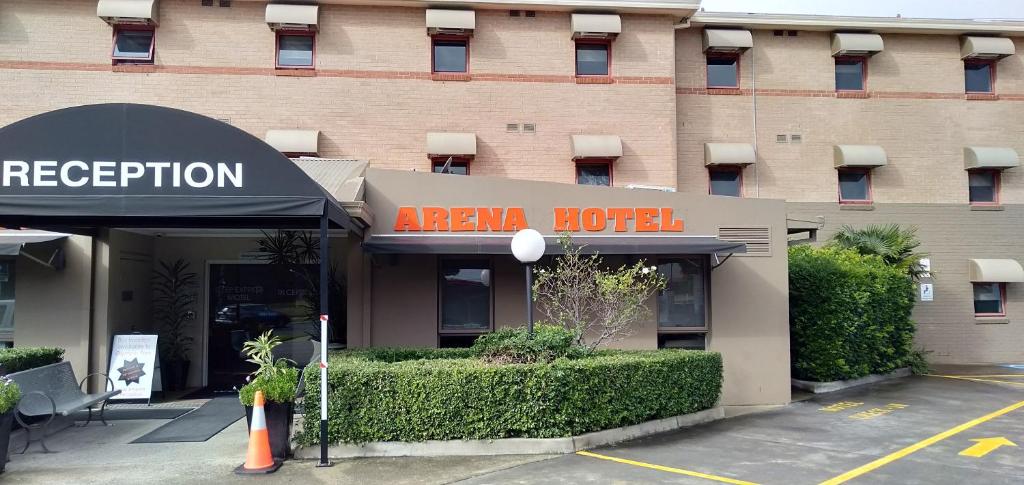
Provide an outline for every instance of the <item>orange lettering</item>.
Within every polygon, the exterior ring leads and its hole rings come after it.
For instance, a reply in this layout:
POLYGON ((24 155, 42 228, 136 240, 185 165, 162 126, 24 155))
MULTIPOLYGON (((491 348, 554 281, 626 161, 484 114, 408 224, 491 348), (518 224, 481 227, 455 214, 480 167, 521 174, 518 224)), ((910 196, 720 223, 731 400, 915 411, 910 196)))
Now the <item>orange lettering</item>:
POLYGON ((579 231, 579 216, 580 212, 579 208, 554 208, 554 220, 555 218, 554 229, 557 232, 564 232, 566 231, 575 232, 579 231))
POLYGON ((422 207, 423 215, 423 231, 449 231, 448 220, 448 211, 442 208, 436 207, 422 207))
POLYGON ((412 207, 399 207, 394 228, 395 231, 421 231, 422 229, 420 225, 416 208, 412 207))
POLYGON ((657 232, 659 229, 658 224, 654 221, 658 213, 658 208, 636 208, 636 232, 657 232))
POLYGON ((481 232, 488 231, 502 231, 502 208, 476 208, 477 225, 476 230, 481 232))
POLYGON ((451 212, 451 230, 455 232, 474 231, 475 225, 468 219, 473 216, 475 211, 474 208, 461 207, 450 208, 451 212))
POLYGON ((503 228, 504 231, 516 231, 528 228, 524 211, 522 208, 508 208, 505 217, 503 228))
POLYGON ((684 232, 684 222, 680 219, 673 219, 673 208, 661 208, 661 232, 684 232))
POLYGON ((607 212, 609 219, 615 220, 614 229, 617 232, 628 232, 627 221, 634 218, 634 210, 629 208, 609 208, 607 212))
POLYGON ((606 216, 604 210, 597 208, 587 208, 582 211, 583 227, 584 231, 596 232, 603 231, 606 227, 606 216))

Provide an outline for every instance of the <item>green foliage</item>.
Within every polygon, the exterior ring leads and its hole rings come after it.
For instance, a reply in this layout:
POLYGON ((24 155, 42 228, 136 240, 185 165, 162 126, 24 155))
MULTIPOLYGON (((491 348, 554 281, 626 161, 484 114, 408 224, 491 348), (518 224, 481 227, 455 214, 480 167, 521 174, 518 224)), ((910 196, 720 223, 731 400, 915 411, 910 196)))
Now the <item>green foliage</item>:
POLYGON ((926 254, 915 252, 921 244, 916 235, 917 228, 903 228, 897 224, 887 224, 883 225, 869 225, 862 229, 856 229, 846 224, 832 237, 831 244, 841 248, 852 249, 863 255, 875 255, 881 257, 886 264, 900 268, 915 280, 919 279, 924 272, 920 265, 919 261, 926 254))
POLYGON ((802 244, 789 249, 789 270, 791 361, 793 376, 799 379, 818 381, 830 381, 856 378, 875 373, 885 373, 911 364, 915 326, 910 318, 914 300, 914 285, 904 269, 888 265, 879 256, 864 256, 853 250, 834 247, 816 248, 802 244))
POLYGON ((257 376, 239 390, 239 398, 242 404, 250 407, 253 403, 255 392, 259 390, 263 391, 265 399, 270 402, 285 403, 294 401, 299 377, 299 369, 292 367, 279 367, 280 371, 273 374, 265 374, 257 376))
MULTIPOLYGON (((332 353, 328 372, 329 442, 409 441, 522 437, 544 438, 568 436, 699 411, 716 405, 722 384, 722 361, 719 353, 676 350, 644 351, 602 351, 577 359, 560 358, 544 363, 494 365, 478 359, 429 358, 429 352, 447 357, 452 353, 438 350, 420 350, 405 354, 418 360, 383 361, 371 359, 369 351, 332 353)), ((319 442, 319 420, 306 420, 297 440, 306 446, 319 442)), ((314 364, 304 373, 310 396, 318 393, 320 377, 314 364)), ((307 416, 317 415, 318 399, 305 401, 307 416)), ((390 358, 399 354, 392 352, 377 354, 390 358)))
POLYGON ((931 371, 930 365, 927 361, 926 356, 931 351, 926 351, 922 349, 918 349, 911 352, 907 364, 910 368, 913 374, 918 375, 922 375, 929 374, 931 371))
POLYGON ((65 350, 61 348, 49 347, 13 347, 15 348, 0 349, 0 366, 8 373, 18 372, 57 363, 62 361, 65 350))
POLYGON ((179 361, 188 360, 194 341, 190 328, 195 314, 193 308, 197 300, 198 274, 189 270, 189 264, 181 258, 172 263, 160 261, 152 276, 153 292, 153 314, 161 329, 160 335, 161 357, 167 361, 179 361))
POLYGON ((369 348, 349 349, 342 352, 330 353, 331 358, 337 357, 362 359, 370 361, 387 362, 387 363, 404 361, 450 359, 465 359, 475 357, 475 351, 470 348, 445 348, 441 349, 431 348, 391 347, 380 347, 378 348, 369 348))
POLYGON ((575 334, 561 326, 542 324, 537 324, 532 338, 525 327, 505 328, 478 337, 472 347, 475 355, 488 362, 497 363, 518 363, 549 362, 559 357, 578 358, 587 352, 586 348, 575 344, 575 334))
POLYGON ((286 371, 290 366, 296 364, 292 360, 284 358, 279 358, 275 360, 273 352, 276 347, 281 344, 281 338, 272 335, 272 331, 268 330, 253 340, 248 341, 243 344, 242 352, 249 358, 245 360, 258 366, 257 369, 250 374, 254 377, 263 377, 272 378, 286 371))
POLYGON ((0 414, 6 413, 12 410, 17 405, 21 398, 21 393, 20 388, 17 383, 5 376, 0 377, 0 414))

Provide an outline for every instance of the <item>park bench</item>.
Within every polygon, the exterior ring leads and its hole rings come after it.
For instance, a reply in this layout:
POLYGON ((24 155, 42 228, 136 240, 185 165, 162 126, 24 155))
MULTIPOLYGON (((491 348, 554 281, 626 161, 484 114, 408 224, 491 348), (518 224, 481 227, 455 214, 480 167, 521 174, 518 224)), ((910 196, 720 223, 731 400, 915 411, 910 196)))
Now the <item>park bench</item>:
POLYGON ((39 441, 46 452, 50 452, 45 443, 45 439, 49 426, 58 415, 66 417, 79 410, 88 409, 88 418, 83 426, 87 426, 93 418, 93 406, 100 403, 99 419, 107 426, 104 416, 105 407, 109 398, 122 392, 114 389, 113 381, 106 374, 98 373, 91 374, 77 382, 70 362, 65 361, 10 374, 7 376, 20 386, 22 397, 16 408, 15 418, 28 434, 25 447, 20 453, 25 453, 32 441, 39 441), (91 394, 82 391, 82 387, 91 376, 103 375, 109 387, 105 385, 104 392, 91 394), (41 418, 32 423, 27 423, 21 416, 29 418, 41 418), (42 435, 36 440, 32 439, 34 432, 42 435))

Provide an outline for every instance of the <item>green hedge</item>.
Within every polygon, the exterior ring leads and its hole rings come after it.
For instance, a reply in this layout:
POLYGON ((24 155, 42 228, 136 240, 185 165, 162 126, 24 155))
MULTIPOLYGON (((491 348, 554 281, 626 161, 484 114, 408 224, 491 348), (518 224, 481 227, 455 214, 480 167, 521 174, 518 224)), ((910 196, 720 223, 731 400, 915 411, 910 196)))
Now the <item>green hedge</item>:
POLYGON ((915 326, 910 317, 914 302, 914 285, 904 269, 886 265, 878 256, 863 256, 854 251, 831 247, 819 248, 803 245, 789 248, 789 283, 791 354, 793 377, 813 381, 830 381, 856 378, 878 373, 885 373, 911 364, 915 326))
MULTIPOLYGON (((407 441, 525 437, 542 438, 568 436, 699 411, 716 405, 722 385, 722 361, 719 353, 675 350, 647 351, 606 351, 575 360, 561 358, 548 363, 494 365, 475 358, 462 359, 432 358, 461 353, 453 350, 429 350, 405 351, 376 349, 332 354, 329 367, 329 442, 359 443, 375 441, 407 441), (399 354, 420 360, 390 360, 399 354)), ((308 446, 319 441, 319 420, 307 418, 297 441, 308 446)), ((318 395, 319 373, 314 364, 306 372, 307 397, 318 395)), ((306 416, 318 416, 318 399, 305 399, 306 416)))
POLYGON ((60 362, 63 361, 64 349, 49 347, 14 347, 16 348, 0 349, 0 364, 6 373, 11 373, 18 372, 60 362))

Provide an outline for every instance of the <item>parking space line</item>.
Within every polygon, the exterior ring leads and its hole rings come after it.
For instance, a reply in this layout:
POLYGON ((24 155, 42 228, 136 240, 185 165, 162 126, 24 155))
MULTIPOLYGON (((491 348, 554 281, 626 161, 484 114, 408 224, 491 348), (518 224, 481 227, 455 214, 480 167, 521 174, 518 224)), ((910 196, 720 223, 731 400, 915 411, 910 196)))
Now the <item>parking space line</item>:
POLYGON ((925 376, 934 377, 939 377, 952 379, 972 381, 979 382, 986 382, 995 383, 1008 384, 1016 386, 1024 386, 1024 383, 1020 382, 1008 381, 992 379, 971 377, 967 376, 941 375, 927 374, 925 376))
POLYGON ((909 455, 913 453, 973 427, 1018 409, 1024 407, 1024 400, 967 422, 918 442, 881 458, 820 483, 819 485, 837 485, 865 474, 909 455))
POLYGON ((758 485, 756 483, 688 470, 658 465, 615 457, 584 451, 577 451, 577 455, 585 456, 634 466, 705 479, 735 485, 758 485))

